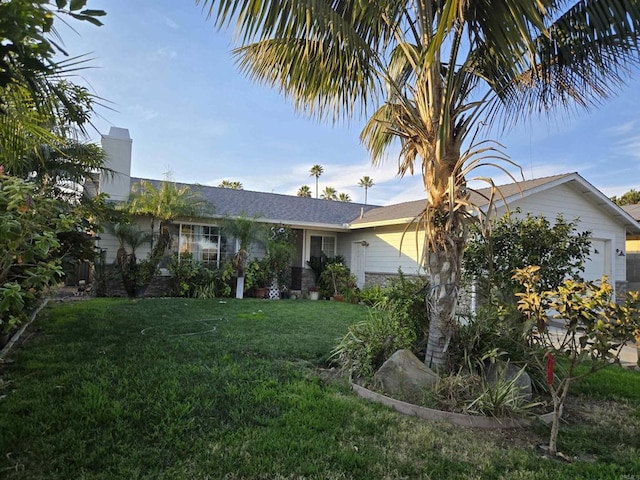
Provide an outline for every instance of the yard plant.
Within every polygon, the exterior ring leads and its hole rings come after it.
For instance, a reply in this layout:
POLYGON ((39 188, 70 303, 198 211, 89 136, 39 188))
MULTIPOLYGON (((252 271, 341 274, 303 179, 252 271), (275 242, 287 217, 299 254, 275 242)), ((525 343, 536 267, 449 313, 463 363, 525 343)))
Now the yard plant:
POLYGON ((548 432, 544 427, 506 432, 484 432, 405 417, 379 405, 359 400, 325 363, 337 337, 344 335, 349 325, 366 319, 367 307, 339 302, 175 299, 96 299, 48 306, 0 370, 0 476, 5 479, 131 478, 326 479, 416 478, 559 479, 590 478, 617 479, 636 475, 640 468, 640 390, 638 373, 614 367, 588 377, 588 384, 576 383, 576 395, 568 399, 566 421, 559 437, 559 449, 576 459, 573 463, 541 460, 535 448, 548 432))

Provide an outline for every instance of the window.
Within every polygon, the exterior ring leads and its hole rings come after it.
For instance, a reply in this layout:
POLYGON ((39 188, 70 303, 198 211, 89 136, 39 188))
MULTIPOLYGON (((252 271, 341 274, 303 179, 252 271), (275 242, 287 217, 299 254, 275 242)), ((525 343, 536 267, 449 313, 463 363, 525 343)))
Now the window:
POLYGON ((328 257, 335 257, 336 253, 336 238, 333 236, 319 236, 312 235, 310 238, 310 256, 320 257, 324 253, 328 257))
POLYGON ((221 261, 225 260, 227 249, 227 243, 225 238, 221 236, 219 227, 202 225, 184 224, 180 224, 179 247, 179 254, 191 253, 196 261, 219 266, 221 261))

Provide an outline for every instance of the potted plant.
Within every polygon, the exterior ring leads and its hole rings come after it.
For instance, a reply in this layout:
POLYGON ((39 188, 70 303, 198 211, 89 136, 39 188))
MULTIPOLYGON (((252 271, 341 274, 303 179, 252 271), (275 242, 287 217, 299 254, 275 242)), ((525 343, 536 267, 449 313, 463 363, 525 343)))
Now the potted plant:
POLYGON ((343 263, 339 262, 335 262, 327 265, 321 277, 323 281, 331 286, 333 290, 333 294, 332 299, 338 301, 344 301, 344 295, 348 289, 353 288, 356 282, 354 277, 343 263))
POLYGON ((266 260, 258 261, 260 260, 252 260, 245 270, 245 288, 253 290, 253 296, 256 298, 265 298, 266 294, 267 286, 272 277, 269 262, 266 260))
POLYGON ((318 287, 314 286, 309 288, 309 299, 312 300, 318 300, 319 298, 319 292, 318 287))

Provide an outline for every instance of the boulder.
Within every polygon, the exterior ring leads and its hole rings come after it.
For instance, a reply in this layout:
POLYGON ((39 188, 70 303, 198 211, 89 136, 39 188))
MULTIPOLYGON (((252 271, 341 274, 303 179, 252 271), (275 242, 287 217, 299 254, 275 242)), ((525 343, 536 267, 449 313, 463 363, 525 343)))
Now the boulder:
POLYGON ((532 383, 530 377, 524 369, 520 374, 521 368, 508 362, 501 361, 497 361, 486 366, 484 374, 486 383, 493 386, 499 381, 504 381, 508 382, 516 378, 515 382, 515 386, 520 390, 520 394, 524 400, 531 401, 533 397, 532 390, 532 383))
POLYGON ((384 391, 398 399, 413 402, 420 401, 424 395, 424 391, 432 386, 438 378, 436 373, 430 369, 422 362, 409 350, 402 349, 395 352, 380 368, 374 375, 374 381, 381 386, 384 391))

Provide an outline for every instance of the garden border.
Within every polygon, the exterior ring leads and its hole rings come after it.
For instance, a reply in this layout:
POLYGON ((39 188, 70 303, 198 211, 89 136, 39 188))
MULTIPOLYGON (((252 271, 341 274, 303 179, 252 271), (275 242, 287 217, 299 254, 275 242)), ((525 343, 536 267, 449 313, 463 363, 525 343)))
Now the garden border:
POLYGON ((0 352, 0 360, 1 362, 9 352, 13 346, 19 339, 30 324, 34 321, 36 317, 43 308, 48 304, 49 298, 45 298, 33 313, 29 321, 23 324, 21 327, 10 339, 0 352))
POLYGON ((535 424, 536 419, 546 424, 551 423, 553 412, 537 416, 535 419, 497 418, 493 417, 477 416, 437 410, 412 404, 398 400, 392 398, 370 390, 354 383, 351 383, 352 389, 362 398, 391 407, 397 411, 406 415, 415 416, 422 419, 434 421, 444 421, 459 426, 486 429, 508 429, 529 427, 535 424))

